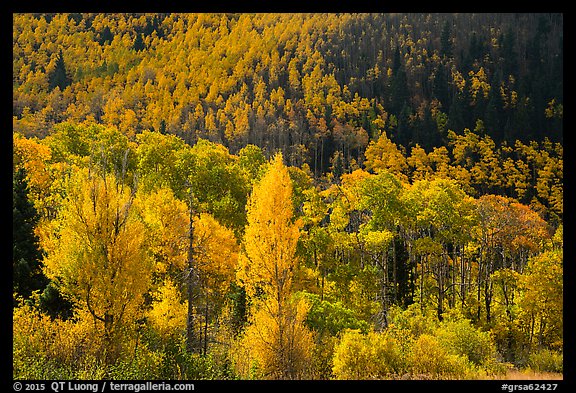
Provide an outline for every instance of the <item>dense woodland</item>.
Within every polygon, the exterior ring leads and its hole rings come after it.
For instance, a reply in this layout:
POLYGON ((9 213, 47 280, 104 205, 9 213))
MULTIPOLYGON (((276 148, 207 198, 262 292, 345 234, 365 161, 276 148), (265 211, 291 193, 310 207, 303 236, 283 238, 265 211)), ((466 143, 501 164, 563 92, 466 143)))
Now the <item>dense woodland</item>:
POLYGON ((503 379, 513 371, 563 373, 563 14, 250 14, 13 14, 13 377, 26 379, 503 379))

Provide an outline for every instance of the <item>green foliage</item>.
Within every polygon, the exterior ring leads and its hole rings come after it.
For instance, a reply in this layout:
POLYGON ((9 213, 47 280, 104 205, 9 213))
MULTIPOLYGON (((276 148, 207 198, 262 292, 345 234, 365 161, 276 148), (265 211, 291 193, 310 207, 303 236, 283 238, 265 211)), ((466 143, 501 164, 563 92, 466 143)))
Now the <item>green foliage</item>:
POLYGON ((161 350, 151 351, 144 349, 140 359, 137 357, 131 362, 118 363, 115 368, 118 374, 118 379, 149 379, 182 380, 213 379, 219 380, 234 378, 228 364, 220 364, 210 355, 205 356, 191 353, 186 350, 186 345, 183 335, 169 341, 161 350), (130 378, 127 376, 134 376, 130 378))
POLYGON ((261 148, 257 146, 252 144, 248 144, 241 149, 238 153, 238 164, 246 173, 247 177, 250 181, 251 185, 261 177, 264 172, 263 169, 266 162, 266 158, 261 148))
POLYGON ((144 345, 140 345, 130 357, 118 359, 114 364, 109 367, 106 373, 106 377, 117 380, 146 380, 157 379, 159 375, 160 367, 162 361, 165 355, 161 353, 153 352, 147 349, 144 345))
POLYGON ((234 230, 237 234, 241 233, 246 223, 246 217, 245 210, 250 188, 250 184, 248 179, 237 165, 238 157, 230 154, 224 146, 205 140, 201 139, 191 148, 189 160, 186 164, 190 173, 188 178, 196 204, 195 209, 207 212, 211 214, 224 225, 234 230))
POLYGON ((400 307, 396 305, 392 306, 388 311, 389 327, 398 336, 403 336, 407 338, 415 339, 424 334, 433 334, 439 325, 439 323, 432 309, 421 309, 421 305, 414 303, 404 310, 400 307))
POLYGON ((563 354, 562 352, 546 349, 542 349, 537 351, 530 354, 528 358, 527 365, 532 370, 539 372, 548 372, 563 373, 563 354))
POLYGON ((68 75, 64 61, 62 50, 61 48, 56 58, 55 66, 51 73, 48 74, 48 80, 50 91, 58 87, 62 91, 71 84, 72 80, 68 75))
POLYGON ((43 290, 47 284, 47 280, 42 271, 41 257, 41 253, 38 236, 33 232, 39 220, 39 216, 33 204, 29 198, 28 182, 26 178, 26 172, 24 168, 20 168, 13 176, 13 197, 12 201, 13 237, 13 290, 16 297, 21 296, 27 298, 31 296, 33 291, 38 290, 43 290))
POLYGON ((483 332, 472 326, 470 320, 464 319, 453 321, 446 321, 435 333, 442 345, 452 354, 463 356, 472 363, 477 366, 490 366, 491 362, 495 361, 497 357, 496 349, 492 338, 489 332, 483 332))
POLYGON ((327 333, 334 336, 346 329, 357 329, 364 333, 368 332, 369 326, 368 322, 357 318, 355 314, 351 309, 347 308, 339 301, 333 302, 326 300, 321 300, 319 295, 306 293, 302 295, 311 302, 311 308, 307 315, 306 322, 310 328, 320 333, 327 333))
POLYGON ((441 323, 437 319, 433 309, 426 309, 422 310, 418 304, 414 304, 403 310, 396 306, 392 307, 389 312, 389 325, 386 331, 392 336, 397 338, 404 352, 411 355, 410 368, 411 378, 456 379, 462 379, 502 375, 506 370, 506 365, 502 363, 491 332, 482 331, 473 325, 471 321, 458 313, 449 313, 441 323))

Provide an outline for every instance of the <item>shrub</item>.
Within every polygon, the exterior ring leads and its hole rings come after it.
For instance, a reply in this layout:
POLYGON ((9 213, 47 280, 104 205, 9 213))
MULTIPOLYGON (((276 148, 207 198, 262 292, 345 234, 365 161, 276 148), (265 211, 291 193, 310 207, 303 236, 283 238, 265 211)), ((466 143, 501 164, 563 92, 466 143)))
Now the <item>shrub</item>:
POLYGON ((563 355, 561 352, 545 349, 543 349, 536 352, 530 354, 528 358, 528 367, 535 371, 542 372, 552 372, 563 373, 563 355))
POLYGON ((158 374, 159 366, 163 358, 162 354, 148 350, 145 346, 141 345, 133 354, 133 356, 120 358, 110 368, 108 375, 109 378, 117 380, 149 380, 158 378, 158 374))
POLYGON ((466 319, 462 319, 455 321, 450 321, 442 324, 437 330, 436 335, 443 346, 451 353, 465 357, 474 364, 480 366, 486 364, 492 359, 496 358, 496 351, 495 346, 490 336, 489 332, 484 332, 477 329, 466 319))
POLYGON ((437 338, 428 334, 423 334, 414 343, 410 359, 411 361, 412 375, 419 376, 426 378, 439 379, 467 379, 475 377, 473 368, 469 361, 463 356, 459 355, 451 354, 442 346, 437 338))
POLYGON ((421 310, 420 305, 415 302, 403 310, 398 306, 393 306, 389 309, 388 314, 389 327, 393 329, 402 331, 404 335, 408 334, 411 338, 415 339, 424 334, 429 334, 433 335, 435 330, 439 323, 435 313, 432 309, 427 309, 421 310))
POLYGON ((78 321, 54 319, 42 314, 28 304, 23 306, 15 308, 13 312, 13 378, 18 379, 63 379, 74 378, 87 360, 95 356, 99 347, 97 340, 92 339, 92 325, 80 317, 78 321))
POLYGON ((405 361, 399 343, 392 337, 385 333, 370 332, 364 335, 357 330, 347 330, 342 335, 334 350, 333 371, 335 379, 388 379, 396 377, 402 374, 405 370, 405 361))

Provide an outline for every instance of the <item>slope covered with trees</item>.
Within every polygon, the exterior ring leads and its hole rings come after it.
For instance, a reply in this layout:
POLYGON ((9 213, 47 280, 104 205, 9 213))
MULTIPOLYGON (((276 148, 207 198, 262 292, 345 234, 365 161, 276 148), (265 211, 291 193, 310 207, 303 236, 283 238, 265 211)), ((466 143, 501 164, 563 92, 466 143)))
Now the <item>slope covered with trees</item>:
POLYGON ((215 379, 455 379, 502 378, 511 367, 562 373, 563 325, 563 112, 563 17, 552 14, 13 14, 13 158, 14 378, 215 379))

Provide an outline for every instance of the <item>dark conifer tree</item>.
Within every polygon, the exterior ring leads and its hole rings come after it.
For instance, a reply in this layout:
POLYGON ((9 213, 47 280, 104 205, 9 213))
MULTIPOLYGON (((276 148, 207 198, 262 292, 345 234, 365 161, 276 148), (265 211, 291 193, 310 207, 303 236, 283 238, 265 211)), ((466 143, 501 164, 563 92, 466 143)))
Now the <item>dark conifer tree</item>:
POLYGON ((440 54, 449 58, 453 56, 453 48, 451 26, 450 21, 446 20, 443 27, 440 39, 440 43, 441 45, 440 50, 440 54))
POLYGON ((50 91, 58 87, 59 87, 62 92, 66 87, 70 85, 72 81, 67 72, 63 56, 61 48, 56 59, 56 64, 54 69, 48 76, 49 85, 50 91))
POLYGON ((112 41, 114 37, 109 27, 105 26, 100 34, 99 33, 98 41, 100 45, 110 44, 112 41))
POLYGON ((137 33, 135 38, 133 46, 133 49, 138 52, 144 50, 146 47, 144 42, 142 38, 142 34, 141 33, 137 33))
POLYGON ((47 280, 42 271, 41 264, 42 255, 39 246, 39 240, 34 231, 39 219, 37 212, 33 204, 28 197, 28 183, 26 179, 26 171, 21 168, 13 174, 13 289, 15 294, 24 298, 28 298, 36 290, 43 290, 47 283, 47 280))
POLYGON ((434 75, 433 84, 432 89, 434 97, 439 100, 441 104, 444 111, 448 110, 445 108, 449 108, 451 103, 450 88, 448 81, 448 71, 446 66, 440 63, 434 75))

